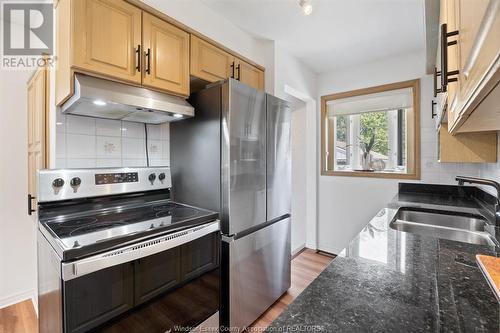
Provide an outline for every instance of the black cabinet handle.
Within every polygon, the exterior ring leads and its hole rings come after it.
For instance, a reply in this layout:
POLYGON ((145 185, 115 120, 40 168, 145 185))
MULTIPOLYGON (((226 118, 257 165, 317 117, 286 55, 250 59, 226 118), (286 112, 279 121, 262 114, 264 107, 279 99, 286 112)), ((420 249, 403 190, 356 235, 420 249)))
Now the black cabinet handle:
POLYGON ((458 30, 450 32, 447 31, 447 24, 442 24, 441 27, 441 92, 447 92, 447 86, 449 82, 456 82, 458 78, 449 78, 449 76, 454 76, 459 74, 459 70, 448 71, 448 46, 454 45, 458 44, 456 40, 448 42, 448 38, 459 34, 458 30))
POLYGON ((136 70, 139 72, 141 71, 141 45, 138 45, 136 50, 137 60, 136 70))
POLYGON ((32 215, 32 213, 36 211, 36 210, 32 208, 32 201, 37 198, 35 197, 30 194, 28 194, 28 215, 32 215))
POLYGON ((437 85, 437 77, 441 75, 441 71, 438 71, 436 67, 435 66, 434 75, 433 85, 434 87, 434 97, 437 97, 437 94, 442 92, 440 88, 438 90, 437 85))
POLYGON ((151 68, 151 64, 150 60, 151 56, 151 51, 149 47, 146 53, 147 63, 146 70, 145 70, 148 75, 150 74, 151 68))
POLYGON ((236 79, 236 80, 240 81, 240 66, 242 65, 238 64, 236 67, 236 68, 238 75, 236 79))
POLYGON ((235 72, 235 63, 234 60, 230 66, 231 70, 230 78, 234 78, 235 72))
POLYGON ((431 103, 432 101, 431 107, 432 119, 438 115, 434 112, 434 108, 437 103, 436 102, 432 100, 431 103))

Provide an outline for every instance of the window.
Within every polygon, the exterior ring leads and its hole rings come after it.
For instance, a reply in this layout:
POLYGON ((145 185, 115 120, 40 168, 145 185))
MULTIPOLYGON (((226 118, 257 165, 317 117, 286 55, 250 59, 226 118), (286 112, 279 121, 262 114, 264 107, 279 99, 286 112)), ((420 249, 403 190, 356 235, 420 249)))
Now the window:
POLYGON ((420 179, 419 127, 419 100, 419 80, 408 81, 324 96, 321 98, 322 108, 322 175, 357 176, 414 179, 420 179))

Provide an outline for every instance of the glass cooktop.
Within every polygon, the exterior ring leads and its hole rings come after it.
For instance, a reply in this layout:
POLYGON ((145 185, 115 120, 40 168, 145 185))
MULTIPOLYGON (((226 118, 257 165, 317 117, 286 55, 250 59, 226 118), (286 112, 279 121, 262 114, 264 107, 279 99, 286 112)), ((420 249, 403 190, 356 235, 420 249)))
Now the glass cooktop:
POLYGON ((63 244, 67 248, 76 248, 125 236, 135 234, 140 234, 146 232, 163 231, 189 221, 206 218, 213 217, 216 213, 206 210, 170 201, 166 201, 130 208, 116 207, 109 209, 95 212, 90 214, 80 215, 73 214, 68 216, 61 216, 45 221, 46 226, 63 244))

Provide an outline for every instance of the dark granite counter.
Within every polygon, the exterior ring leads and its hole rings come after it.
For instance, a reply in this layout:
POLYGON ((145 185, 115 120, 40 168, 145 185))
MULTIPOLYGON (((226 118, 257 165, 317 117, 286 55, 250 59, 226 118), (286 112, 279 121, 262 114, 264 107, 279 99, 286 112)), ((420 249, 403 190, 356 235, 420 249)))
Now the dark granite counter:
MULTIPOLYGON (((476 245, 393 230, 389 225, 400 206, 480 214, 491 219, 488 207, 474 198, 474 190, 464 193, 457 187, 433 187, 435 191, 428 191, 413 185, 406 188, 402 185, 400 192, 388 206, 380 211, 356 237, 350 242, 348 246, 290 306, 271 324, 267 331, 291 332, 306 331, 339 332, 499 332, 500 305, 478 267, 475 258, 475 254, 500 255, 499 246, 476 245)), ((499 234, 499 229, 491 226, 490 232, 499 234)))

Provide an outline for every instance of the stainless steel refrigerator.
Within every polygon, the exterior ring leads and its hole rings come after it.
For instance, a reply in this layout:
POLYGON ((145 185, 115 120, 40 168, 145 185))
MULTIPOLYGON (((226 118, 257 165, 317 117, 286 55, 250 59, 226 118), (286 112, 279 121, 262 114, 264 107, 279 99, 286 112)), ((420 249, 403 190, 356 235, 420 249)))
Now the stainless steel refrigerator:
POLYGON ((290 135, 291 131, 291 110, 287 102, 229 78, 191 95, 189 102, 195 107, 195 117, 170 124, 171 167, 174 199, 220 212, 222 236, 221 259, 221 299, 220 322, 222 326, 244 328, 251 324, 290 287, 290 264, 291 258, 290 221, 291 169, 290 135))

